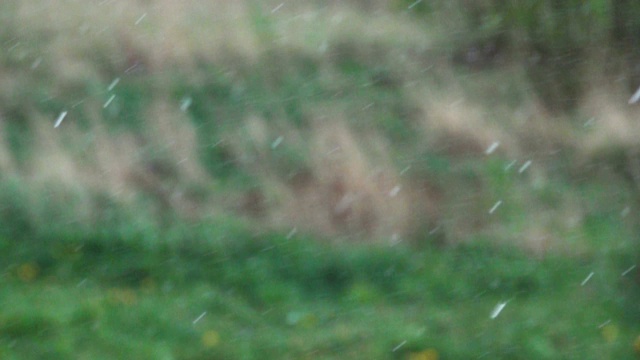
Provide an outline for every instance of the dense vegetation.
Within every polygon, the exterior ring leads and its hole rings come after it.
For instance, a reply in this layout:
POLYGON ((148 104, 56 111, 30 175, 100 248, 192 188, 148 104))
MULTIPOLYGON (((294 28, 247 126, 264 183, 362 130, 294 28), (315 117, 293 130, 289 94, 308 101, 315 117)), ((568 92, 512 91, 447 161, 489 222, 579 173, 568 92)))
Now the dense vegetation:
POLYGON ((630 1, 351 1, 330 3, 231 2, 119 1, 85 2, 36 0, 0 3, 0 217, 0 358, 262 359, 266 358, 521 359, 627 359, 640 353, 640 297, 638 264, 639 129, 636 106, 627 103, 639 83, 637 60, 640 6, 630 1))
POLYGON ((632 1, 593 0, 589 1, 560 1, 550 0, 540 1, 522 0, 508 1, 486 0, 474 1, 458 0, 460 1, 406 2, 410 5, 414 3, 421 16, 434 21, 440 20, 448 41, 452 41, 459 52, 456 59, 475 66, 487 66, 515 57, 527 62, 528 76, 538 95, 549 108, 562 111, 573 110, 584 94, 594 84, 584 80, 600 72, 612 76, 625 76, 624 84, 634 91, 640 78, 640 71, 637 66, 640 55, 638 48, 640 41, 640 4, 632 1))

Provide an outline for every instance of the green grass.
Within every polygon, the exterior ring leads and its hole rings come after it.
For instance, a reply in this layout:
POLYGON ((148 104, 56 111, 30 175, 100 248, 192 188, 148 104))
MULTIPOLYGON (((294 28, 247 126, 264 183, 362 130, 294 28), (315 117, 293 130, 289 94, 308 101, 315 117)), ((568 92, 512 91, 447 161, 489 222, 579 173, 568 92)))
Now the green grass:
MULTIPOLYGON (((405 358, 433 348, 443 359, 486 357, 512 359, 557 358, 632 358, 634 338, 640 334, 640 311, 635 270, 622 277, 621 273, 638 260, 629 247, 581 257, 551 255, 538 260, 513 247, 488 245, 487 239, 477 239, 472 244, 445 248, 426 245, 417 251, 403 246, 326 245, 303 238, 288 239, 281 233, 248 231, 244 224, 223 224, 141 230, 118 234, 112 230, 48 235, 14 241, 3 239, 0 265, 3 269, 0 320, 0 350, 4 358, 111 358, 115 357, 196 359, 201 358, 342 358, 349 356, 372 358, 405 358), (489 315, 500 302, 508 303, 494 320, 489 315), (592 271, 593 277, 582 287, 581 284, 592 271)), ((594 231, 590 220, 581 231, 595 243, 623 236, 615 219, 605 217, 594 219, 604 231, 594 231)))

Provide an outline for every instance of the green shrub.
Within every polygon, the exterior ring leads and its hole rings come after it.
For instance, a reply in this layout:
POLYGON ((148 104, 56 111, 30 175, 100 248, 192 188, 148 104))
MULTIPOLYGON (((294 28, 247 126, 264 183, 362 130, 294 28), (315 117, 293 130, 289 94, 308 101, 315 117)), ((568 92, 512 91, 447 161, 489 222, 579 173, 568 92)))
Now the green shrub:
POLYGON ((549 0, 512 0, 508 1, 492 0, 470 1, 434 1, 425 18, 430 19, 445 18, 449 21, 445 25, 446 42, 454 44, 453 59, 471 66, 484 66, 494 64, 497 60, 507 58, 522 60, 527 63, 529 78, 537 94, 550 110, 566 111, 574 109, 585 89, 586 72, 592 70, 593 53, 611 52, 611 60, 622 67, 630 75, 630 81, 637 81, 639 75, 635 64, 640 55, 640 3, 631 1, 595 0, 586 1, 574 0, 563 1, 549 0))

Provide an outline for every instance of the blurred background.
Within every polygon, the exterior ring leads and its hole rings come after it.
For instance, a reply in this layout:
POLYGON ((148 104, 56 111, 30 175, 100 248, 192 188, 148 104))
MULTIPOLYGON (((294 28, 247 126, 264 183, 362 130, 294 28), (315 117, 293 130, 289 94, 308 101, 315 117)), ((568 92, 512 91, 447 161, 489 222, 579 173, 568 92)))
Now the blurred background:
POLYGON ((632 1, 362 0, 327 1, 7 0, 0 4, 0 279, 0 358, 278 359, 455 359, 494 358, 517 359, 626 359, 640 356, 639 221, 640 175, 640 4, 632 1))

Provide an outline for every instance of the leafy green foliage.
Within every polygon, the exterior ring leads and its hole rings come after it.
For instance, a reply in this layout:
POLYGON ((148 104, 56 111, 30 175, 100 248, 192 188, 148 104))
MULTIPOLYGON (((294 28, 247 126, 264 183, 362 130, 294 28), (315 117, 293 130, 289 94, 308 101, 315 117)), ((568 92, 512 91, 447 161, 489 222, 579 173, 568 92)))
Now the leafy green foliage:
POLYGON ((584 92, 584 78, 592 70, 589 61, 594 53, 612 52, 611 60, 636 80, 637 73, 632 64, 638 57, 637 45, 640 26, 640 6, 637 2, 600 0, 582 1, 547 1, 525 0, 499 1, 486 0, 469 2, 463 0, 451 2, 435 2, 432 9, 422 16, 429 19, 446 17, 455 19, 448 30, 447 42, 457 43, 455 51, 458 60, 473 66, 485 66, 496 63, 498 59, 511 58, 528 63, 529 78, 536 91, 549 109, 560 111, 573 110, 584 92), (456 17, 454 12, 463 14, 456 17))

